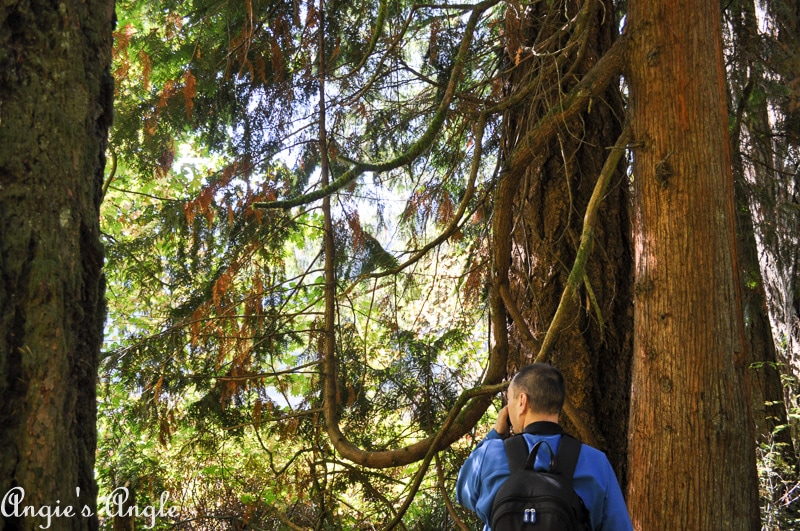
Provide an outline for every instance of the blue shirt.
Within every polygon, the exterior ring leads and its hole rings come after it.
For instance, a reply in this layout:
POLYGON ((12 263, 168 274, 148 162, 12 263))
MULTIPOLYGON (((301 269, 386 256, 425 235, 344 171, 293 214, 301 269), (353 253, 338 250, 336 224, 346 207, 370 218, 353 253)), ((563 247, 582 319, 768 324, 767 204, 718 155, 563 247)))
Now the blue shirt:
MULTIPOLYGON (((592 527, 595 531, 628 531, 633 529, 621 490, 611 465, 603 452, 584 444, 581 449, 573 480, 573 487, 589 510, 592 527)), ((488 531, 492 505, 499 486, 511 475, 503 440, 493 428, 466 460, 459 473, 456 496, 459 503, 476 513, 485 524, 484 530, 488 531)), ((545 440, 556 453, 561 434, 545 435, 532 435, 525 432, 524 436, 530 450, 537 441, 545 440)), ((541 470, 548 470, 550 457, 545 447, 539 451, 534 468, 541 470)), ((555 423, 541 423, 549 426, 559 428, 555 423)))

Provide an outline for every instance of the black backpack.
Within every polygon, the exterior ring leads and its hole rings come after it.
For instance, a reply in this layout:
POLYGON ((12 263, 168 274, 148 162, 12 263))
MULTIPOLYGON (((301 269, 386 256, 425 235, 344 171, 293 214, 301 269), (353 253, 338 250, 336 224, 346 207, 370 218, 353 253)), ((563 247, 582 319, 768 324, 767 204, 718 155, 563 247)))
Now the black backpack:
POLYGON ((588 510, 573 488, 572 481, 581 447, 580 441, 563 433, 555 457, 548 443, 544 440, 537 442, 529 452, 522 434, 505 439, 505 448, 511 474, 498 490, 492 505, 491 531, 512 531, 519 530, 542 531, 580 531, 591 530, 588 510), (533 471, 538 450, 544 445, 549 449, 551 457, 549 471, 533 471))

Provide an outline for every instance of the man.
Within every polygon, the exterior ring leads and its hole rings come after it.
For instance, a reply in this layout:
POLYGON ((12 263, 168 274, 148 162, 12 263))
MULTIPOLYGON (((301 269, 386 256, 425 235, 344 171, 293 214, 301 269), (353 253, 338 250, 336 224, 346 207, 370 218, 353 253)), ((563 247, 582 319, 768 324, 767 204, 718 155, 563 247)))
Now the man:
MULTIPOLYGON (((465 507, 477 513, 485 524, 484 530, 488 531, 493 501, 498 490, 510 473, 503 440, 510 435, 511 428, 515 434, 523 433, 530 450, 537 441, 545 440, 553 452, 557 452, 563 430, 558 423, 565 396, 564 379, 559 370, 545 363, 534 363, 523 368, 513 377, 508 389, 508 405, 502 409, 493 428, 472 453, 462 467, 457 482, 457 500, 465 507)), ((622 493, 613 470, 604 453, 584 443, 581 448, 573 479, 573 487, 588 509, 592 528, 597 531, 632 531, 632 526, 622 493)), ((548 470, 550 458, 547 451, 539 451, 535 465, 536 470, 548 470)))

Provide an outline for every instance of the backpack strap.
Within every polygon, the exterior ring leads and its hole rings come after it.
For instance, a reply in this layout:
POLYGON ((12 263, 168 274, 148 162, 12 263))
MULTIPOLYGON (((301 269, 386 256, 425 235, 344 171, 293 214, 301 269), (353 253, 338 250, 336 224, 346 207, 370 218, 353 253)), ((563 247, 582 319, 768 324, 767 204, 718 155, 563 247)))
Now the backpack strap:
POLYGON ((509 465, 510 472, 513 473, 518 469, 523 469, 529 454, 527 443, 522 435, 519 435, 510 437, 504 440, 504 445, 509 465))
POLYGON ((563 476, 571 481, 574 475, 582 445, 580 441, 564 433, 561 437, 556 458, 556 472, 563 476))
POLYGON ((549 470, 556 470, 554 458, 554 453, 548 443, 544 440, 536 442, 529 452, 528 447, 525 437, 521 434, 506 439, 504 443, 510 471, 513 473, 518 469, 522 469, 533 470, 536 458, 539 450, 542 445, 547 446, 550 457, 549 470))
POLYGON ((573 478, 582 445, 580 441, 567 434, 563 433, 559 442, 558 451, 555 456, 546 441, 538 441, 529 452, 527 442, 522 434, 507 438, 504 442, 505 449, 511 473, 518 469, 528 468, 532 470, 540 446, 544 443, 550 451, 550 471, 571 479, 573 478))

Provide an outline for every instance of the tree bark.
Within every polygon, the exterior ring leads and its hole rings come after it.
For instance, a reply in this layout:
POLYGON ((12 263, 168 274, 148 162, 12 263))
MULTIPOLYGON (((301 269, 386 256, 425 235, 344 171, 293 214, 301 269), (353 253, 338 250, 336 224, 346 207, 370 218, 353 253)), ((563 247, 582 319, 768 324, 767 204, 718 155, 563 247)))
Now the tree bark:
MULTIPOLYGON (((509 374, 533 360, 552 321, 575 260, 587 205, 603 165, 620 133, 625 110, 614 81, 596 97, 588 108, 571 119, 561 122, 534 160, 515 167, 512 155, 510 173, 522 173, 514 198, 509 304, 520 310, 509 324, 509 374)), ((594 237, 593 251, 586 264, 583 286, 567 304, 567 324, 560 331, 548 360, 564 372, 576 419, 592 431, 594 442, 609 452, 610 459, 623 480, 625 476, 630 357, 632 351, 631 262, 629 212, 629 197, 624 164, 618 165, 604 197, 594 237)), ((584 33, 578 23, 570 37, 582 42, 581 51, 566 56, 558 72, 547 69, 551 59, 539 61, 521 54, 523 61, 515 68, 509 81, 512 96, 538 77, 555 90, 549 93, 539 92, 505 114, 506 150, 511 154, 518 148, 516 139, 523 138, 559 100, 558 90, 569 89, 609 50, 617 37, 610 1, 604 8, 598 3, 565 2, 548 8, 544 3, 528 6, 521 21, 511 7, 506 17, 507 48, 512 62, 519 53, 515 43, 534 49, 553 39, 552 34, 559 26, 555 14, 568 13, 573 15, 593 4, 584 33)), ((574 435, 581 435, 568 417, 562 420, 574 435)))
POLYGON ((741 377, 745 361, 742 316, 736 268, 731 161, 727 131, 726 96, 718 2, 639 0, 629 3, 629 68, 630 106, 634 151, 634 183, 635 315, 628 470, 628 501, 635 529, 759 529, 759 515, 753 427, 748 415, 747 393, 741 377))
POLYGON ((69 506, 73 516, 51 517, 50 529, 98 529, 97 516, 82 516, 84 510, 95 514, 97 489, 94 477, 96 434, 96 374, 104 320, 103 253, 99 238, 99 214, 107 133, 112 117, 113 82, 110 73, 113 1, 100 0, 49 2, 30 0, 0 6, 0 427, 0 496, 14 489, 25 494, 17 510, 7 504, 0 516, 0 530, 37 529, 48 524, 47 511, 66 513, 69 506))
MULTIPOLYGON (((797 92, 786 91, 800 74, 800 41, 796 29, 800 23, 800 6, 795 2, 772 1, 767 3, 760 17, 768 21, 764 32, 755 32, 759 16, 754 5, 747 3, 745 30, 741 38, 747 45, 742 47, 748 59, 749 86, 759 97, 750 98, 741 114, 744 160, 743 168, 758 247, 759 259, 777 357, 787 381, 796 381, 800 376, 800 255, 798 236, 800 229, 800 209, 797 204, 800 193, 800 173, 797 166, 797 150, 800 143, 800 110, 797 105, 797 92)), ((784 387, 787 408, 797 407, 800 400, 800 389, 796 383, 784 387)), ((789 418, 795 447, 800 446, 800 423, 795 419, 789 418)))
MULTIPOLYGON (((732 166, 734 179, 735 212, 740 283, 745 329, 745 351, 748 355, 745 373, 747 380, 757 441, 769 443, 773 440, 784 444, 780 454, 789 462, 795 462, 795 457, 790 430, 775 430, 780 426, 788 424, 780 367, 772 335, 765 285, 759 262, 759 251, 751 209, 752 202, 759 211, 758 198, 747 180, 765 182, 764 173, 768 173, 773 181, 776 177, 770 142, 760 138, 753 130, 768 129, 766 100, 752 97, 754 88, 763 84, 762 45, 756 30, 758 24, 754 0, 744 0, 731 3, 727 8, 728 32, 726 36, 728 60, 728 113, 734 125, 731 129, 732 166), (754 166, 747 161, 771 161, 766 164, 754 166), (757 178, 752 172, 760 172, 757 178)), ((782 364, 789 374, 788 365, 782 364)))

